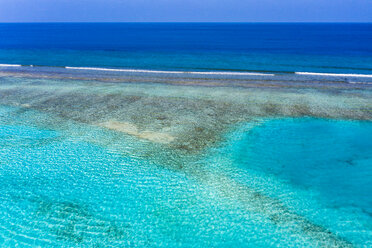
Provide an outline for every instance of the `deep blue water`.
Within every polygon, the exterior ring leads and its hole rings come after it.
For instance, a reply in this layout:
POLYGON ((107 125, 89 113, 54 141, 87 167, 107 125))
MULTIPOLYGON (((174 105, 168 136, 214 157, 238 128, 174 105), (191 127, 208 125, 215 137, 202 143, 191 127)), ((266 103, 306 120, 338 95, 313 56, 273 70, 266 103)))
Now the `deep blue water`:
POLYGON ((83 66, 157 69, 172 70, 234 70, 292 72, 298 71, 372 74, 372 24, 293 24, 197 23, 119 23, 63 24, 52 23, 48 24, 0 24, 0 63, 5 64, 41 65, 52 66, 83 66))

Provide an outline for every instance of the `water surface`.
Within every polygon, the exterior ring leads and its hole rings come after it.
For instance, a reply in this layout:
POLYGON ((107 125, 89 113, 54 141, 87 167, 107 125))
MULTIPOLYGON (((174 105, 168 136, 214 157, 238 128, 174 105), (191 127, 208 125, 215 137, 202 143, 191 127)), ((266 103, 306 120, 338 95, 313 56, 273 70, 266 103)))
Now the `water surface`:
POLYGON ((103 246, 126 247, 370 247, 372 238, 372 203, 370 199, 372 180, 372 69, 371 24, 202 24, 198 23, 136 24, 73 24, 0 24, 0 191, 0 245, 4 247, 99 247, 103 246))

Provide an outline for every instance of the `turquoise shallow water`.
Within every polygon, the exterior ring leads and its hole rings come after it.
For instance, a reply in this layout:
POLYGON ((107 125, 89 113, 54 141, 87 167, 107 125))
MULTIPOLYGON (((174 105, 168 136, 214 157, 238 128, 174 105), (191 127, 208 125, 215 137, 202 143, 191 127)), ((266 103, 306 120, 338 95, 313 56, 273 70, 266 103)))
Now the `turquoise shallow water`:
POLYGON ((335 207, 359 207, 366 213, 372 216, 372 200, 370 196, 372 189, 372 172, 371 168, 372 162, 372 157, 370 153, 372 148, 372 127, 370 122, 345 121, 337 121, 318 119, 280 119, 268 122, 248 133, 242 144, 237 144, 236 157, 236 163, 251 170, 261 170, 267 173, 272 174, 295 185, 306 188, 313 188, 321 192, 325 200, 335 207))
MULTIPOLYGON (((312 221, 325 227, 357 245, 371 245, 372 202, 370 195, 372 191, 372 157, 371 153, 372 145, 372 122, 333 120, 310 118, 267 119, 253 128, 249 125, 242 128, 242 132, 236 132, 230 136, 230 142, 220 153, 227 154, 231 164, 245 172, 236 173, 233 169, 233 177, 239 181, 273 198, 278 199, 290 209, 312 221)), ((227 161, 225 155, 221 155, 223 161, 227 161)), ((226 171, 231 171, 230 167, 226 171)))
MULTIPOLYGON (((183 172, 165 169, 160 163, 104 146, 102 142, 88 142, 80 130, 84 129, 85 135, 101 139, 109 137, 110 132, 88 125, 69 123, 63 128, 40 126, 37 120, 53 117, 37 112, 26 114, 20 108, 0 107, 0 189, 2 193, 0 203, 0 242, 4 247, 23 246, 53 246, 78 247, 111 245, 115 247, 208 247, 266 247, 284 245, 313 247, 322 244, 338 246, 368 246, 372 237, 370 192, 372 176, 371 166, 372 122, 344 121, 306 118, 292 119, 269 119, 244 125, 226 134, 225 142, 209 150, 198 159, 190 159, 190 164, 196 164, 183 172)), ((120 143, 120 150, 150 149, 148 145, 129 137, 120 143)))

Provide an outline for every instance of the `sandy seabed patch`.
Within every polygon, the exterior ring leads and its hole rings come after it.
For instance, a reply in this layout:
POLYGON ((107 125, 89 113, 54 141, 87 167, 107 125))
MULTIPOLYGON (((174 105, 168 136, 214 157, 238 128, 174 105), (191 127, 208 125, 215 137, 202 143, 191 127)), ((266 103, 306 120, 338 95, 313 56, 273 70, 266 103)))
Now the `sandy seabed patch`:
POLYGON ((171 136, 170 134, 158 132, 150 131, 139 131, 139 129, 133 124, 126 122, 121 122, 113 120, 112 120, 101 123, 99 123, 98 126, 117 131, 125 133, 139 138, 158 143, 166 144, 170 143, 175 140, 175 137, 171 136))

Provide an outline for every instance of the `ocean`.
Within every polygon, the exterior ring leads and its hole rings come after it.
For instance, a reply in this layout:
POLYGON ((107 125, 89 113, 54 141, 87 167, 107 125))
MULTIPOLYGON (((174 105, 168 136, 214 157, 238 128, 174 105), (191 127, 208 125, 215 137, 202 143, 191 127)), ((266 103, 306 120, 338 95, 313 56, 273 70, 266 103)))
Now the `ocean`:
POLYGON ((0 24, 0 191, 0 247, 279 247, 367 247, 372 246, 372 76, 372 24, 266 23, 21 23, 17 24, 0 24))
POLYGON ((199 71, 234 71, 293 72, 301 71, 312 72, 354 74, 371 74, 372 54, 372 24, 288 24, 202 23, 86 23, 55 23, 53 24, 0 24, 0 64, 14 64, 48 66, 104 67, 111 68, 149 69, 166 70, 199 71))

